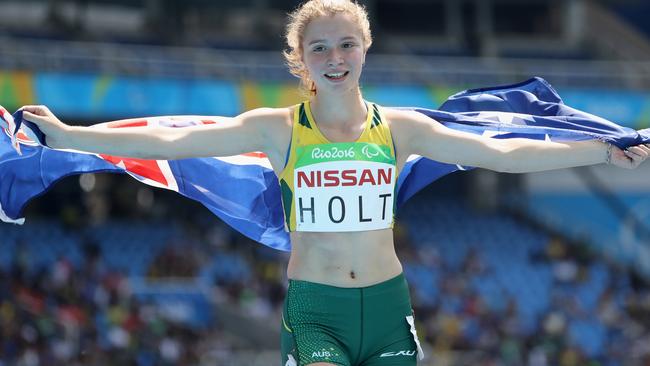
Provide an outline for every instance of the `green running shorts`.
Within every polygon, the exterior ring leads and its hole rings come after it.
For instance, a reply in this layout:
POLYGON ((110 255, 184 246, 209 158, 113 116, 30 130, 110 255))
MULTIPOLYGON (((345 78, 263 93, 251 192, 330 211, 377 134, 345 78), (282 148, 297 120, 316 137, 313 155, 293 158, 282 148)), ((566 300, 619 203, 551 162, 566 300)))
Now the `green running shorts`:
POLYGON ((338 365, 351 366, 416 366, 417 357, 423 357, 420 345, 416 335, 408 288, 405 277, 401 274, 393 278, 375 285, 359 288, 345 288, 298 280, 289 280, 289 285, 283 309, 281 342, 282 366, 303 366, 318 362, 326 362, 338 365))

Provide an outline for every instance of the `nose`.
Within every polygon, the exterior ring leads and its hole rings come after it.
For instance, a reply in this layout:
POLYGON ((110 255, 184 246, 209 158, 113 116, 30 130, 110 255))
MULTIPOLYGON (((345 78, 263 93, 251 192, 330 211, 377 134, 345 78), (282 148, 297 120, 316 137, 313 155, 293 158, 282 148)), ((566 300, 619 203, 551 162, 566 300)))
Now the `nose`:
POLYGON ((342 55, 340 51, 336 49, 334 49, 330 52, 328 60, 328 66, 337 66, 342 64, 343 63, 343 59, 342 55))

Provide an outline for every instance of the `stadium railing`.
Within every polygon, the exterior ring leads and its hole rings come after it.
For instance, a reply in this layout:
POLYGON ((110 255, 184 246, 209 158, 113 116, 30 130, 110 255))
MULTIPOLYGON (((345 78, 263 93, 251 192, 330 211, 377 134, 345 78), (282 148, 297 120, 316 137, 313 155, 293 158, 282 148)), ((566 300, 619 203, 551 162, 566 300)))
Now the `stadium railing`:
MULTIPOLYGON (((207 48, 179 47, 51 40, 7 37, 0 37, 0 70, 24 70, 73 73, 100 73, 108 75, 160 76, 178 78, 213 78, 227 80, 254 80, 260 82, 282 82, 292 80, 280 52, 223 50, 207 48)), ((368 57, 362 81, 369 83, 478 85, 504 84, 521 81, 532 76, 541 76, 555 84, 576 87, 631 89, 650 89, 650 61, 616 61, 497 58, 445 57, 406 55, 402 54, 373 54, 368 57)))

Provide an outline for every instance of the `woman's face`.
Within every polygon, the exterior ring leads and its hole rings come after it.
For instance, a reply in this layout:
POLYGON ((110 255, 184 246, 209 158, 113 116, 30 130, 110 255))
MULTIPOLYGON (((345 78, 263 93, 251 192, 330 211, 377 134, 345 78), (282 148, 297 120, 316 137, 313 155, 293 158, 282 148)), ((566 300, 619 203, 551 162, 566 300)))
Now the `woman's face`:
POLYGON ((361 30, 349 15, 343 14, 316 18, 307 25, 302 42, 303 56, 303 61, 309 73, 310 78, 315 82, 318 91, 341 91, 356 90, 365 58, 365 52, 361 30))

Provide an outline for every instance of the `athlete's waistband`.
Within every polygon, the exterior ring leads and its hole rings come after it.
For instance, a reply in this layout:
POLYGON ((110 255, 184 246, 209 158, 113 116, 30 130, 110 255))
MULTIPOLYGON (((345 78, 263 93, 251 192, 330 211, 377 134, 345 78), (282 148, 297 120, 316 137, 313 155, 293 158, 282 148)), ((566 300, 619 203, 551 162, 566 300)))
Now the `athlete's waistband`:
POLYGON ((361 291, 365 295, 381 294, 389 291, 393 291, 397 288, 402 287, 407 288, 406 280, 402 271, 402 273, 390 279, 373 285, 362 287, 339 287, 315 282, 300 280, 289 279, 289 285, 292 290, 299 290, 313 291, 319 294, 324 295, 339 296, 343 297, 350 296, 358 296, 361 291))

